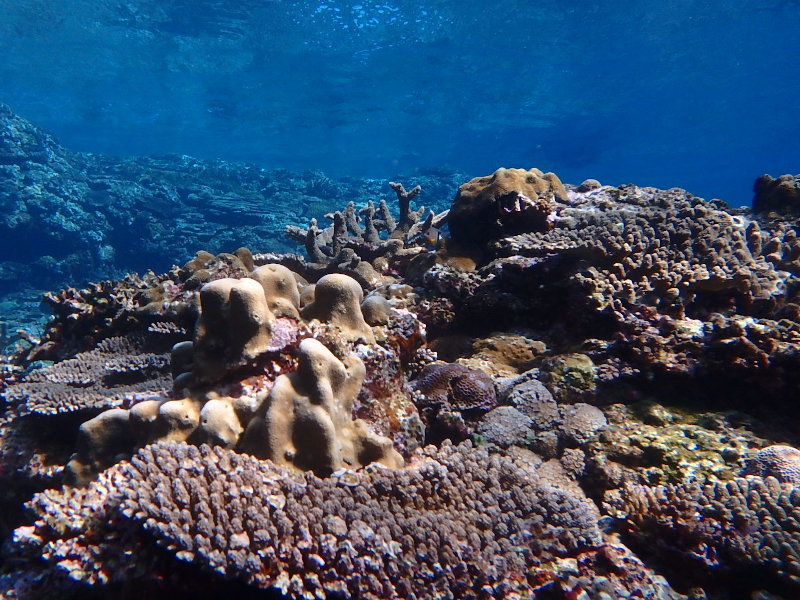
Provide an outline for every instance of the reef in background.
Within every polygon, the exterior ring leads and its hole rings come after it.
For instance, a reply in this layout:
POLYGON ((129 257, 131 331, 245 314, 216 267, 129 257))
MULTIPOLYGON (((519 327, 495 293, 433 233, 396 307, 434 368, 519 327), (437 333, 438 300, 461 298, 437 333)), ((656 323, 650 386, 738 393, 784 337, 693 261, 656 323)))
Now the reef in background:
MULTIPOLYGON (((335 210, 351 200, 361 205, 385 193, 386 180, 332 179, 317 171, 266 170, 253 165, 215 160, 203 160, 183 155, 170 155, 154 158, 122 158, 71 151, 58 144, 56 138, 0 105, 0 290, 3 294, 28 286, 44 289, 120 276, 130 271, 163 270, 202 249, 217 253, 245 246, 279 252, 295 251, 297 246, 282 235, 285 228, 335 210)), ((425 186, 425 203, 442 211, 465 176, 444 169, 423 171, 405 181, 425 186)))
POLYGON ((142 594, 152 597, 213 597, 224 592, 257 598, 660 598, 795 598, 800 592, 800 437, 797 433, 800 380, 799 225, 792 207, 768 198, 761 214, 694 197, 685 190, 603 185, 590 179, 577 187, 536 169, 503 169, 462 183, 448 211, 416 208, 417 189, 392 182, 393 200, 342 201, 322 219, 287 223, 286 236, 305 247, 306 256, 257 247, 216 254, 200 251, 180 268, 58 291, 45 296, 55 315, 40 337, 20 346, 1 378, 4 407, 0 426, 0 505, 6 548, 0 581, 7 598, 142 594))

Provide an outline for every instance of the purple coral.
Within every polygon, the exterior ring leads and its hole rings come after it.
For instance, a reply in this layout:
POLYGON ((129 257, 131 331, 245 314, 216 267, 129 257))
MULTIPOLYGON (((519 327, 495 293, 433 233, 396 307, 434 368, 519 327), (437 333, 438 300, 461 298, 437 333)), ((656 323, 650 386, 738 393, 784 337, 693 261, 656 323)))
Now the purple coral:
POLYGON ((426 404, 441 406, 447 404, 455 411, 488 410, 496 404, 496 394, 493 382, 490 377, 481 371, 467 368, 457 363, 451 363, 442 365, 428 365, 414 383, 415 389, 423 395, 426 404))
POLYGON ((779 481, 796 485, 800 484, 800 450, 786 445, 771 445, 758 451, 748 466, 747 473, 763 477, 772 476, 779 481))
POLYGON ((413 467, 397 470, 374 468, 357 472, 341 471, 324 480, 309 473, 293 473, 270 462, 220 448, 164 442, 143 448, 130 463, 114 466, 85 491, 40 494, 34 502, 40 517, 34 525, 18 529, 14 539, 23 540, 41 568, 37 550, 46 549, 44 557, 51 569, 96 584, 124 581, 134 587, 156 579, 164 548, 213 580, 235 578, 253 588, 277 590, 289 598, 322 597, 454 597, 459 598, 532 596, 541 583, 553 580, 547 565, 602 547, 596 508, 577 491, 554 487, 525 462, 464 445, 425 449, 413 467))

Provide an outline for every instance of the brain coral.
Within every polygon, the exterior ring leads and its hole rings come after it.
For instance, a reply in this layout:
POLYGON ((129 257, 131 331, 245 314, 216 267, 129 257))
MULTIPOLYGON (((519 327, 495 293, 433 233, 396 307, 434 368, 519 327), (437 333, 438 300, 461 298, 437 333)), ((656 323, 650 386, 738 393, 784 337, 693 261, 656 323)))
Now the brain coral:
POLYGON ((788 597, 797 597, 800 592, 800 489, 782 484, 772 477, 763 478, 751 476, 702 486, 696 483, 652 487, 635 485, 623 488, 619 496, 613 493, 607 495, 607 504, 623 517, 636 547, 641 546, 656 554, 661 564, 673 570, 674 581, 686 586, 723 587, 740 590, 768 588, 788 593, 788 597))
POLYGON ((800 484, 800 450, 786 445, 771 445, 758 451, 748 466, 747 473, 762 477, 773 476, 779 481, 796 485, 800 484))
POLYGON ((452 409, 460 411, 485 410, 493 407, 496 403, 496 393, 491 378, 481 371, 467 368, 457 363, 450 363, 442 365, 427 365, 414 383, 415 389, 424 395, 426 402, 434 405, 449 404, 452 409))

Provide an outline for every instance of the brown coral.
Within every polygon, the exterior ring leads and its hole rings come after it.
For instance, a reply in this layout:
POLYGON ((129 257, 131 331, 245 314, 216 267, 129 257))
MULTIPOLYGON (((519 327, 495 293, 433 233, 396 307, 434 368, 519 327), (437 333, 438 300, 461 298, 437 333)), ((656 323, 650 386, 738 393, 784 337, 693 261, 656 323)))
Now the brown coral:
POLYGON ((530 170, 501 168, 490 176, 476 178, 461 186, 450 210, 448 221, 453 242, 464 247, 481 247, 488 242, 510 235, 531 231, 544 231, 551 228, 550 215, 554 208, 554 200, 566 201, 567 193, 561 181, 552 173, 545 173, 535 168, 530 170))
POLYGON ((371 328, 364 319, 360 306, 363 299, 363 292, 360 285, 351 277, 341 274, 332 274, 325 276, 318 281, 314 289, 314 301, 308 304, 303 308, 301 313, 304 319, 310 320, 315 319, 339 328, 346 337, 354 341, 362 338, 369 343, 375 343, 375 338, 371 328))
POLYGON ((15 405, 21 414, 32 413, 46 415, 119 407, 127 403, 167 395, 172 387, 169 371, 169 358, 161 335, 131 335, 103 340, 95 349, 49 367, 33 371, 18 384, 10 386, 4 393, 6 400, 15 405))
POLYGON ((270 463, 219 449, 163 443, 143 450, 126 470, 127 478, 122 483, 123 513, 140 523, 182 559, 247 581, 253 586, 278 589, 292 598, 314 593, 388 597, 435 597, 447 593, 470 598, 485 590, 501 597, 532 593, 538 567, 549 560, 576 555, 601 543, 590 502, 548 485, 527 465, 463 446, 428 449, 415 467, 398 471, 372 470, 323 480, 310 475, 292 474, 270 463))
POLYGON ((754 456, 747 468, 747 473, 763 477, 772 476, 781 482, 796 485, 800 484, 800 450, 786 445, 772 445, 761 449, 754 456))
POLYGON ((199 380, 216 381, 225 373, 249 363, 256 357, 268 349, 272 335, 272 324, 274 316, 269 307, 262 285, 253 279, 238 279, 224 278, 205 284, 200 291, 201 315, 198 321, 193 342, 194 371, 199 380))
POLYGON ((766 588, 796 596, 800 591, 800 490, 770 477, 764 478, 752 476, 723 483, 700 485, 696 483, 652 487, 636 485, 623 488, 620 494, 607 494, 607 505, 616 514, 625 519, 629 535, 635 544, 657 554, 663 566, 669 565, 676 582, 687 587, 702 586, 711 591, 724 587, 741 591, 766 588))
POLYGON ((414 382, 414 387, 425 399, 425 404, 438 405, 448 404, 452 409, 460 411, 487 410, 493 407, 496 403, 496 394, 492 380, 483 372, 468 368, 456 363, 451 363, 442 365, 428 365, 414 382))
POLYGON ((362 420, 352 421, 353 403, 361 387, 365 373, 364 363, 356 356, 351 355, 340 361, 321 343, 314 339, 306 339, 299 345, 298 371, 279 377, 255 418, 250 423, 241 442, 241 449, 259 457, 271 459, 277 464, 310 471, 323 478, 342 468, 355 468, 377 461, 394 468, 402 466, 404 460, 392 447, 392 440, 373 434, 362 420))

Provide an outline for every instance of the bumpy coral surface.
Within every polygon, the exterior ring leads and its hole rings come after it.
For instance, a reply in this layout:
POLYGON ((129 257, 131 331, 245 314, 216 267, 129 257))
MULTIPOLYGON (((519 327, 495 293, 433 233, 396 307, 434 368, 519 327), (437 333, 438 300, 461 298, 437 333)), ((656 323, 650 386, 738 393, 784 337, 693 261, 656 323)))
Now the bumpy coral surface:
POLYGON ((415 465, 405 470, 374 469, 357 473, 344 471, 332 478, 320 479, 310 474, 293 474, 271 463, 226 450, 167 443, 146 447, 129 464, 117 469, 84 492, 38 497, 41 519, 16 533, 31 545, 46 544, 45 559, 54 571, 81 572, 72 579, 103 583, 150 576, 134 567, 152 563, 152 551, 142 544, 145 531, 178 558, 222 577, 236 577, 258 588, 274 588, 294 599, 319 594, 370 597, 441 597, 476 598, 488 594, 500 598, 526 595, 555 578, 544 565, 583 554, 603 545, 590 501, 552 486, 527 465, 465 446, 426 450, 415 465), (111 517, 103 526, 108 540, 91 532, 91 523, 111 517), (119 562, 117 572, 107 569, 112 559, 119 562))
POLYGON ((682 570, 671 574, 684 585, 720 589, 724 586, 739 590, 767 588, 795 597, 800 590, 800 490, 793 486, 782 484, 772 477, 751 477, 703 486, 691 483, 656 487, 636 486, 624 488, 619 496, 609 498, 611 506, 624 518, 636 547, 640 544, 666 568, 682 570))
POLYGON ((244 597, 483 598, 601 599, 635 597, 680 598, 651 567, 694 596, 732 600, 734 589, 793 598, 800 593, 796 484, 800 374, 800 229, 789 212, 751 213, 693 197, 684 190, 563 184, 551 173, 507 169, 464 185, 448 215, 411 208, 419 189, 394 184, 400 217, 384 202, 368 202, 360 211, 340 193, 342 211, 326 206, 332 226, 290 230, 310 256, 199 252, 181 268, 47 295, 56 315, 40 338, 30 334, 2 378, 5 412, 0 415, 0 503, 9 537, 0 585, 9 597, 79 596, 94 584, 96 594, 213 597, 224 590, 244 597), (35 521, 27 524, 19 506, 30 497, 35 521), (452 238, 438 229, 448 221, 452 238))
POLYGON ((60 362, 50 367, 34 371, 19 383, 5 391, 6 401, 14 403, 21 414, 32 413, 47 415, 110 408, 151 397, 162 397, 170 392, 171 386, 169 356, 164 343, 159 341, 157 335, 135 335, 126 337, 115 337, 104 340, 93 350, 79 354, 74 358, 60 362))
POLYGON ((364 421, 352 419, 353 405, 363 383, 366 372, 364 362, 353 353, 340 362, 322 343, 314 339, 306 339, 299 345, 298 371, 279 377, 265 401, 249 424, 242 442, 242 449, 262 458, 270 459, 277 464, 312 471, 319 476, 325 477, 342 468, 358 468, 376 461, 394 468, 402 466, 404 461, 398 452, 393 449, 392 440, 372 433, 364 421))
POLYGON ((796 485, 800 484, 800 450, 786 445, 772 445, 757 451, 746 472, 762 477, 772 476, 781 482, 796 485))
POLYGON ((491 176, 475 178, 460 187, 448 217, 453 242, 465 247, 481 246, 487 242, 525 231, 544 231, 551 227, 550 218, 555 199, 566 200, 567 194, 563 185, 556 175, 535 169, 528 170, 500 168, 491 176))

